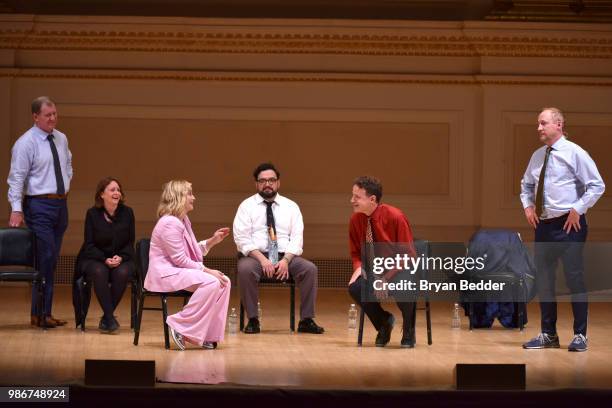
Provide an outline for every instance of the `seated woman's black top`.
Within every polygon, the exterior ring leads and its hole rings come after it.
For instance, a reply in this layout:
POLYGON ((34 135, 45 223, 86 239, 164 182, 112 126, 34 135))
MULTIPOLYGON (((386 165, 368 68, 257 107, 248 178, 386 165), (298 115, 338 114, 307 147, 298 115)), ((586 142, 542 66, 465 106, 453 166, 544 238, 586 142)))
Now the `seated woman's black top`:
MULTIPOLYGON (((84 288, 89 287, 92 276, 86 276, 88 268, 98 262, 104 264, 106 259, 117 255, 122 258, 121 265, 114 269, 109 269, 109 273, 127 268, 129 275, 133 274, 135 267, 134 258, 135 224, 134 215, 132 209, 120 204, 117 208, 113 217, 109 216, 110 222, 105 218, 105 208, 92 207, 87 211, 85 225, 85 239, 77 257, 73 279, 73 302, 76 326, 84 328, 90 301, 91 291, 84 288)), ((106 304, 101 302, 103 309, 113 309, 119 303, 117 298, 114 304, 109 299, 106 304)), ((96 293, 103 288, 96 285, 96 293)), ((121 283, 126 285, 127 280, 121 283)), ((121 296, 125 287, 124 285, 121 296)))
POLYGON ((79 261, 96 260, 104 263, 107 258, 111 258, 116 255, 120 256, 123 262, 134 261, 135 222, 133 210, 130 207, 120 204, 117 208, 113 217, 109 217, 113 222, 107 221, 104 208, 92 207, 87 211, 85 225, 85 240, 79 256, 79 261))

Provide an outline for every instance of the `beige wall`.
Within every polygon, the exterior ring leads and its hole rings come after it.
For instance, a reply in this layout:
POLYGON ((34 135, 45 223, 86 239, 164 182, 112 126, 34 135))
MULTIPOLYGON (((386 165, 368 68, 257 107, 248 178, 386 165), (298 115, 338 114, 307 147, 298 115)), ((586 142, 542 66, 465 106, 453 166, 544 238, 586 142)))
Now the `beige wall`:
MULTIPOLYGON (((518 198, 518 184, 532 151, 538 146, 535 122, 540 107, 554 105, 564 109, 571 138, 591 152, 608 184, 612 186, 612 76, 612 29, 606 25, 534 24, 479 22, 406 22, 230 20, 161 18, 0 16, 0 141, 4 146, 0 164, 8 173, 11 144, 31 125, 29 102, 42 93, 56 98, 61 117, 58 128, 68 134, 75 168, 70 198, 70 225, 62 252, 73 255, 81 244, 84 213, 90 204, 97 179, 109 174, 121 179, 138 219, 137 236, 149 236, 155 221, 155 209, 161 184, 172 177, 192 180, 199 201, 192 217, 197 235, 204 236, 220 225, 230 225, 239 202, 253 192, 252 169, 260 161, 271 160, 282 170, 282 192, 299 202, 305 219, 305 254, 312 257, 346 257, 350 191, 352 178, 367 173, 379 176, 385 185, 385 201, 406 211, 417 236, 438 240, 465 240, 480 227, 508 227, 528 233, 518 198)), ((607 193, 589 213, 592 239, 612 239, 612 201, 607 193)), ((214 255, 230 255, 235 251, 228 239, 214 255)))

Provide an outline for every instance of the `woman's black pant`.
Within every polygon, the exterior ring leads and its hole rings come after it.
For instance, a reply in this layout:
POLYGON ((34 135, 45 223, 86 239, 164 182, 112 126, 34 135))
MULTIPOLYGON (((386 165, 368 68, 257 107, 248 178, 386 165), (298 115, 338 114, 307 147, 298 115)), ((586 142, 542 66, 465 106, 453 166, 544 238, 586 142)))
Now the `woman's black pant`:
POLYGON ((115 310, 120 302, 130 277, 134 272, 135 267, 133 263, 129 261, 121 263, 117 268, 109 268, 105 263, 94 260, 88 260, 84 262, 83 270, 88 281, 93 282, 95 293, 98 300, 103 310, 105 318, 112 318, 115 310))

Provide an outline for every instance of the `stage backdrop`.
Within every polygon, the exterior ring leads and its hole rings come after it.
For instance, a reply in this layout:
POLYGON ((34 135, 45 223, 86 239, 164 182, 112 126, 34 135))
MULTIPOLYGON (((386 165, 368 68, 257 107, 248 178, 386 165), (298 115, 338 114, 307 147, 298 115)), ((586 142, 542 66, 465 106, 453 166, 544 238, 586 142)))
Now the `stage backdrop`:
MULTIPOLYGON (((92 203, 96 181, 109 174, 119 178, 136 213, 138 238, 151 235, 161 184, 172 178, 192 180, 197 199, 192 217, 197 235, 204 238, 217 227, 231 225, 238 203, 255 191, 251 171, 260 161, 273 161, 282 172, 281 193, 299 202, 305 219, 305 255, 312 258, 348 258, 347 236, 352 179, 367 173, 383 179, 386 202, 405 210, 417 236, 433 240, 467 240, 472 232, 483 227, 507 227, 521 231, 531 240, 518 197, 520 179, 533 150, 539 146, 536 119, 541 107, 553 105, 565 111, 570 137, 591 153, 610 188, 589 215, 591 240, 610 240, 612 236, 612 54, 612 29, 609 25, 549 23, 217 19, 0 15, 0 144, 0 168, 7 176, 13 142, 31 125, 30 102, 35 96, 48 95, 57 101, 60 117, 58 128, 68 135, 74 159, 74 177, 69 199, 70 224, 62 251, 64 255, 75 255, 82 241, 84 213, 92 203)), ((211 255, 233 257, 235 249, 230 238, 211 255)), ((3 198, 5 219, 10 210, 3 198)))

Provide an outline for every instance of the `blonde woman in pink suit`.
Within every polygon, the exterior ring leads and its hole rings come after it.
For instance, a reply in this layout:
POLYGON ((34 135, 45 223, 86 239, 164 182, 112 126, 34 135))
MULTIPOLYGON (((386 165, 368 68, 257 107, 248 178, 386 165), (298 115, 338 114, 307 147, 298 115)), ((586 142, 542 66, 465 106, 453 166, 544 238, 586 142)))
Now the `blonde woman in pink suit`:
POLYGON ((161 292, 184 290, 194 292, 188 304, 178 313, 168 316, 167 321, 173 341, 180 350, 184 350, 186 342, 210 349, 217 348, 217 342, 223 341, 230 292, 230 281, 222 272, 205 267, 201 259, 212 247, 224 239, 229 233, 229 228, 220 228, 209 239, 198 242, 195 237, 187 214, 193 210, 195 198, 192 191, 191 183, 181 180, 173 180, 164 185, 158 209, 158 221, 152 233, 149 257, 149 267, 144 285, 147 290, 161 292))

